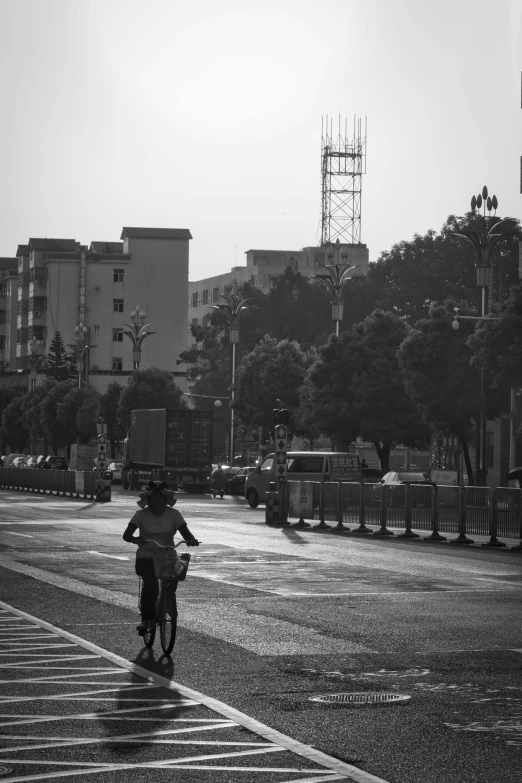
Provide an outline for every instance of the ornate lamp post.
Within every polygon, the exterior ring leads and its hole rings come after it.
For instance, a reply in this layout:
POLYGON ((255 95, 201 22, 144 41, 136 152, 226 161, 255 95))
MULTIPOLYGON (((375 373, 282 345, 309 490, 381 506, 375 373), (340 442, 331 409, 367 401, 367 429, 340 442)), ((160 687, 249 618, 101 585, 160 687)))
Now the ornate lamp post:
MULTIPOLYGON (((475 256, 476 278, 478 293, 478 316, 461 316, 457 313, 452 325, 454 329, 459 329, 459 320, 463 319, 476 320, 493 320, 494 316, 487 314, 488 304, 487 290, 491 283, 491 259, 494 248, 504 235, 497 232, 498 227, 508 219, 499 220, 495 219, 498 202, 496 196, 490 197, 486 185, 480 194, 471 198, 471 208, 475 218, 467 226, 459 232, 452 232, 451 235, 464 240, 473 247, 475 256)), ((476 456, 476 472, 477 484, 483 486, 487 485, 487 424, 485 390, 485 371, 481 367, 480 374, 480 392, 481 402, 477 425, 476 456)))
POLYGON ((349 273, 356 267, 349 265, 347 249, 342 249, 338 238, 334 248, 331 245, 327 253, 328 262, 324 267, 327 274, 320 274, 312 276, 312 279, 317 280, 326 286, 332 298, 331 302, 332 306, 332 318, 336 324, 336 335, 339 336, 340 330, 340 322, 343 318, 344 303, 342 297, 342 293, 344 289, 353 278, 349 273), (340 254, 341 262, 339 259, 340 254))
POLYGON ((229 339, 232 346, 232 367, 231 406, 230 429, 230 465, 233 466, 234 454, 234 412, 236 357, 236 345, 239 341, 239 320, 241 313, 249 309, 254 309, 253 306, 247 305, 248 299, 243 297, 237 293, 237 281, 234 279, 232 290, 224 294, 220 294, 220 298, 224 301, 219 304, 210 306, 211 308, 224 313, 229 323, 229 339))
POLYGON ((131 339, 133 350, 133 369, 139 370, 141 355, 141 348, 144 340, 149 336, 156 334, 156 332, 146 330, 151 324, 145 324, 146 312, 141 310, 138 304, 133 312, 132 310, 130 314, 131 325, 124 323, 123 325, 128 327, 129 331, 122 332, 131 339))
POLYGON ((32 391, 35 387, 38 368, 41 364, 43 358, 40 352, 43 345, 42 341, 38 340, 33 336, 29 344, 29 351, 28 358, 30 369, 30 374, 31 382, 30 387, 32 391))
POLYGON ((87 343, 87 335, 88 329, 81 321, 75 328, 75 343, 74 347, 76 358, 76 366, 78 377, 78 386, 81 390, 83 383, 85 358, 86 354, 89 349, 89 345, 87 343))

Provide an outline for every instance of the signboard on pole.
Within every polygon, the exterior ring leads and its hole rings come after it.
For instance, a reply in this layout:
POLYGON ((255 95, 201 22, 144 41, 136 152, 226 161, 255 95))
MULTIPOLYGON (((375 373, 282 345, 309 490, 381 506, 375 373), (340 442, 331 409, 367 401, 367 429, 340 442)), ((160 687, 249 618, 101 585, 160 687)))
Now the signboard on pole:
POLYGON ((288 435, 287 426, 282 424, 277 424, 275 428, 275 439, 276 475, 279 487, 287 479, 287 436, 288 435))
POLYGON ((289 486, 290 490, 289 495, 289 516, 301 519, 313 519, 313 486, 311 482, 298 481, 300 482, 289 481, 289 486))

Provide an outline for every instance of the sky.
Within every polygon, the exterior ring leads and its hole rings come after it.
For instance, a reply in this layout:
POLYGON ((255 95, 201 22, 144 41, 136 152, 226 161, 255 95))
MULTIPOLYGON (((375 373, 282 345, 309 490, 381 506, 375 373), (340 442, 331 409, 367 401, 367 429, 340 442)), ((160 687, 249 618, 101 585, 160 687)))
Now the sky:
POLYGON ((262 0, 0 0, 0 256, 15 257, 17 246, 32 237, 73 238, 83 243, 119 240, 122 226, 190 228, 190 280, 198 280, 243 264, 248 249, 296 250, 319 243, 321 214, 321 125, 323 116, 367 117, 367 174, 363 177, 361 241, 369 247, 371 262, 396 243, 441 227, 449 214, 463 214, 484 184, 499 198, 499 214, 522 218, 520 187, 521 125, 522 3, 511 0, 262 0))

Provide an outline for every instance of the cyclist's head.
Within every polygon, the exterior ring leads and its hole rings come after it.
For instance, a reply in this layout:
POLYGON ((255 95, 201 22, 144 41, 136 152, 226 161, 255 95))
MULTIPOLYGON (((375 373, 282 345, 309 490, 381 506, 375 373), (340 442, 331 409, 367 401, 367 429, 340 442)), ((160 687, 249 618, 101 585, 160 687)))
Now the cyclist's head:
POLYGON ((158 510, 165 507, 166 505, 173 506, 176 502, 173 491, 170 490, 166 482, 158 481, 149 481, 147 485, 143 487, 140 493, 140 501, 138 501, 138 505, 145 509, 148 505, 152 508, 158 510))

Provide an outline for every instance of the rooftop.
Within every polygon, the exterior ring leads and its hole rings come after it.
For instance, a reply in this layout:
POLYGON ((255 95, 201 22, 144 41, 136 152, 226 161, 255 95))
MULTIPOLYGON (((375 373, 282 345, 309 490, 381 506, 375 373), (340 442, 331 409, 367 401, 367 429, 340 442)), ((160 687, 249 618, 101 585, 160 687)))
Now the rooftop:
POLYGON ((149 228, 143 227, 123 227, 120 239, 131 238, 168 239, 192 239, 192 235, 188 229, 149 228))
POLYGON ((106 254, 123 254, 123 242, 114 242, 92 241, 89 250, 92 252, 106 254))
POLYGON ((57 251, 66 252, 70 251, 75 252, 79 247, 75 239, 29 238, 29 250, 48 251, 57 251))

